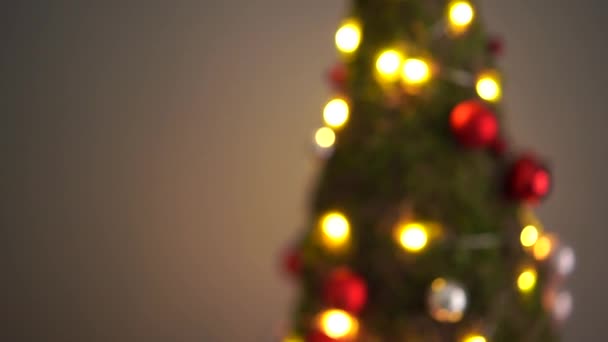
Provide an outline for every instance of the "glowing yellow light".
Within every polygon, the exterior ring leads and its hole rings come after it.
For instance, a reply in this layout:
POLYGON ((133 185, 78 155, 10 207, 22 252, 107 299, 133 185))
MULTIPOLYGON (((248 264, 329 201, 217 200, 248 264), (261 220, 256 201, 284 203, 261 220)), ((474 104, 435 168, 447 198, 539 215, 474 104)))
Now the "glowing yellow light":
POLYGON ((376 69, 379 75, 383 80, 390 81, 394 81, 398 79, 401 66, 403 61, 403 57, 398 51, 394 50, 387 50, 381 53, 376 62, 376 69))
POLYGON ((430 67, 428 63, 421 59, 411 58, 406 60, 403 66, 402 75, 403 82, 409 85, 420 85, 425 83, 429 81, 431 74, 430 67))
POLYGON ((324 120, 327 125, 334 128, 339 128, 343 126, 347 121, 349 116, 350 109, 348 103, 343 99, 339 98, 335 98, 328 102, 324 108, 323 115, 324 120))
POLYGON ((532 268, 528 268, 523 271, 518 277, 517 281, 517 285, 520 291, 525 293, 529 292, 533 290, 536 284, 537 280, 537 275, 536 270, 532 268))
POLYGON ((453 31, 461 32, 469 26, 475 17, 475 13, 474 9, 471 4, 467 1, 452 1, 449 6, 448 14, 450 25, 453 31))
POLYGON ((315 142, 319 147, 324 148, 328 148, 332 147, 335 143, 336 139, 336 136, 334 132, 331 128, 326 127, 322 127, 317 130, 315 134, 315 142))
POLYGON ((282 342, 303 342, 305 341, 301 338, 297 336, 287 336, 289 337, 285 337, 282 342))
POLYGON ((348 221, 344 215, 338 212, 332 212, 325 215, 321 220, 321 229, 323 236, 323 240, 326 246, 331 247, 339 247, 344 245, 347 243, 350 233, 350 225, 348 221))
POLYGON ((463 340, 463 342, 487 342, 486 338, 484 336, 475 334, 474 335, 470 335, 466 336, 463 340))
POLYGON ((539 233, 537 228, 536 227, 532 225, 527 225, 522 231, 520 237, 521 244, 525 247, 531 247, 535 245, 539 237, 539 233))
POLYGON ((478 76, 476 84, 476 89, 479 96, 483 99, 490 102, 496 102, 500 100, 502 93, 500 82, 498 75, 494 72, 484 72, 478 76))
POLYGON ((335 339, 339 339, 354 335, 358 327, 358 323, 355 318, 354 318, 346 312, 341 310, 328 310, 321 315, 320 322, 322 331, 329 337, 335 339))
POLYGON ((538 240, 534 246, 533 251, 534 256, 537 260, 542 261, 547 259, 551 254, 553 250, 554 244, 552 237, 547 235, 542 235, 538 240))
POLYGON ((426 228, 422 224, 416 223, 410 223, 403 226, 400 230, 398 234, 399 241, 403 248, 411 252, 418 252, 424 249, 428 242, 428 233, 426 228))
POLYGON ((335 37, 335 42, 338 50, 344 53, 351 53, 357 50, 360 44, 361 40, 361 29, 359 23, 353 19, 345 21, 342 26, 337 30, 335 37))

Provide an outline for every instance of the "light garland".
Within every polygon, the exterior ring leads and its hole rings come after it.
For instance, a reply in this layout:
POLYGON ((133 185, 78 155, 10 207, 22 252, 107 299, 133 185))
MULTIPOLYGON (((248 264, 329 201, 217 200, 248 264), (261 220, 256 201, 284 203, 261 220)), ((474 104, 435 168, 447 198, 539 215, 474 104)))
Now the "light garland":
POLYGON ((348 313, 346 311, 334 309, 330 309, 321 313, 319 317, 319 325, 320 329, 324 334, 333 339, 339 339, 353 337, 356 335, 358 328, 358 323, 356 319, 348 313))
POLYGON ((418 253, 425 249, 428 243, 429 235, 428 228, 424 225, 420 223, 412 222, 414 223, 408 223, 397 228, 397 237, 398 241, 402 248, 409 252, 414 253, 418 253))
POLYGON ((517 286, 522 293, 527 293, 532 292, 535 288, 537 280, 537 272, 534 268, 530 267, 523 270, 519 275, 517 279, 517 286))
POLYGON ((487 342, 486 338, 484 336, 477 334, 466 335, 462 340, 462 342, 487 342))
POLYGON ((342 213, 335 211, 337 212, 330 212, 326 214, 321 218, 320 223, 321 239, 325 247, 329 249, 339 249, 344 247, 348 244, 350 235, 350 224, 347 218, 342 213))
POLYGON ((398 80, 400 76, 399 74, 403 63, 404 58, 402 54, 398 51, 393 49, 389 49, 382 52, 378 57, 376 61, 376 69, 378 77, 382 82, 392 82, 398 80))
POLYGON ((448 8, 448 20, 450 32, 456 34, 460 34, 465 32, 473 21, 475 15, 475 11, 473 7, 469 1, 457 0, 449 3, 448 8))
POLYGON ((402 79, 403 83, 407 86, 417 86, 422 85, 426 83, 430 80, 431 76, 431 69, 429 64, 426 60, 419 58, 409 58, 404 61, 402 72, 402 79))
POLYGON ((490 70, 481 72, 477 77, 476 84, 476 90, 480 98, 489 102, 498 102, 502 96, 502 92, 500 78, 497 72, 492 70, 490 70))
POLYGON ((326 124, 330 127, 338 129, 344 126, 348 120, 350 112, 349 104, 345 99, 341 98, 334 98, 328 102, 324 108, 323 113, 323 118, 326 124))
POLYGON ((340 28, 336 31, 335 40, 336 46, 339 51, 345 54, 351 54, 355 52, 358 48, 361 42, 361 38, 362 34, 360 25, 358 21, 354 19, 349 19, 344 21, 340 28))
POLYGON ((336 134, 331 128, 327 127, 321 127, 315 132, 314 136, 314 140, 315 144, 318 148, 322 150, 326 150, 331 149, 334 145, 336 141, 336 134))

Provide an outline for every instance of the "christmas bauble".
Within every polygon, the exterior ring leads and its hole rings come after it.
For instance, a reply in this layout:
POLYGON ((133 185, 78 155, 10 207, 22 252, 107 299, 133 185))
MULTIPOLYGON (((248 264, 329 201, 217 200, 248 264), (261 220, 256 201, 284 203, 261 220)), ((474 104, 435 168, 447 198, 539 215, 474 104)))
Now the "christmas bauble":
POLYGON ((341 91, 345 90, 348 78, 348 71, 346 65, 339 62, 332 66, 328 73, 328 79, 329 83, 334 90, 341 91))
POLYGON ((568 319, 572 311, 573 305, 573 299, 571 294, 567 291, 559 291, 555 297, 553 305, 552 314, 554 319, 559 322, 562 322, 568 319))
POLYGON ((573 305, 573 298, 569 291, 563 290, 559 290, 555 288, 548 288, 543 297, 543 304, 546 311, 550 313, 551 316, 556 322, 560 323, 568 319, 572 311, 573 305))
POLYGON ((530 203, 534 203, 542 199, 547 196, 551 189, 551 173, 533 157, 529 155, 525 155, 518 160, 512 167, 508 176, 508 193, 514 198, 525 201, 530 203))
POLYGON ((432 283, 427 299, 429 312, 432 317, 439 322, 454 323, 461 320, 468 305, 468 300, 466 292, 462 285, 456 282, 439 278, 432 283))
POLYGON ((568 246, 560 245, 551 258, 551 262, 555 271, 559 276, 564 277, 570 275, 573 271, 575 267, 576 261, 574 249, 568 246))
POLYGON ((284 272, 288 275, 292 277, 297 277, 301 274, 302 268, 302 264, 301 253, 299 249, 294 247, 287 249, 284 253, 282 261, 282 267, 284 272))
POLYGON ((324 292, 324 296, 328 306, 338 308, 353 313, 359 313, 363 308, 367 300, 367 286, 365 281, 359 276, 345 268, 341 268, 332 272, 325 285, 324 292))
POLYGON ((501 37, 496 36, 489 39, 487 45, 488 51, 493 55, 497 57, 502 56, 504 52, 504 42, 501 37))
POLYGON ((452 131, 456 138, 464 145, 468 147, 487 147, 492 145, 496 140, 498 136, 498 122, 494 114, 488 108, 478 101, 470 100, 461 103, 454 108, 451 114, 450 123, 452 131))

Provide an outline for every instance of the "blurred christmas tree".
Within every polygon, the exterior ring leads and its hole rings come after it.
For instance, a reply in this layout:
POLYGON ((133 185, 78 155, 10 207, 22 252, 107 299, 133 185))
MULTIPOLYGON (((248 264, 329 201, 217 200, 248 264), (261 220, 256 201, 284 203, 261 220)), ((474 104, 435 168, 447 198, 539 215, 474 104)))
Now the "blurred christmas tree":
POLYGON ((501 341, 557 341, 557 328, 571 310, 571 296, 562 288, 564 279, 573 269, 574 253, 553 235, 547 233, 530 209, 551 191, 551 174, 538 158, 529 153, 518 156, 510 150, 500 126, 501 74, 496 70, 495 57, 503 51, 500 40, 488 37, 479 22, 474 2, 435 0, 354 0, 351 17, 344 21, 334 37, 342 60, 328 73, 335 95, 323 109, 324 126, 314 136, 316 151, 325 164, 313 199, 309 227, 285 257, 285 266, 300 284, 300 296, 293 315, 292 334, 283 341, 367 341, 410 342, 457 341, 470 342, 501 341))

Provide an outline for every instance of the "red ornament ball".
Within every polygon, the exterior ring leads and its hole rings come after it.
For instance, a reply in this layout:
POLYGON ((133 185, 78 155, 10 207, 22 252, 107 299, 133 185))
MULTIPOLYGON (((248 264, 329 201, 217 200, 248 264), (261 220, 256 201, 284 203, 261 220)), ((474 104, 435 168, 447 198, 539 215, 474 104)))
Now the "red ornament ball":
POLYGON ((535 203, 543 199, 550 193, 552 186, 552 179, 551 174, 547 168, 530 155, 525 155, 515 162, 510 171, 508 177, 508 191, 511 197, 530 203, 535 203))
POLYGON ((345 90, 348 79, 348 71, 346 66, 342 63, 338 62, 329 70, 328 75, 328 80, 330 85, 334 90, 341 91, 345 90))
POLYGON ((492 55, 497 56, 502 56, 504 53, 504 42, 502 38, 497 36, 490 38, 487 43, 487 46, 488 50, 492 55))
POLYGON ((321 331, 317 330, 315 330, 308 334, 308 335, 306 339, 306 342, 338 342, 338 340, 331 338, 321 331))
POLYGON ((452 131, 458 140, 465 146, 473 148, 489 147, 495 142, 498 137, 498 122, 494 114, 488 108, 478 101, 474 100, 470 100, 461 103, 454 108, 451 114, 450 123, 452 131))
POLYGON ((285 273, 286 274, 292 277, 297 277, 301 274, 302 270, 302 258, 300 250, 296 248, 291 248, 284 252, 282 263, 282 268, 285 273))
POLYGON ((332 272, 325 284, 324 295, 326 302, 328 306, 338 308, 355 314, 361 311, 365 305, 367 300, 367 286, 364 279, 345 268, 341 268, 332 272))

